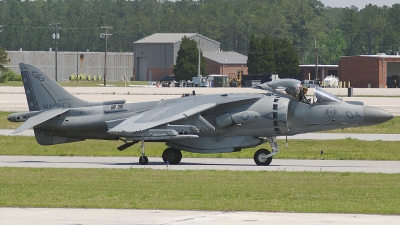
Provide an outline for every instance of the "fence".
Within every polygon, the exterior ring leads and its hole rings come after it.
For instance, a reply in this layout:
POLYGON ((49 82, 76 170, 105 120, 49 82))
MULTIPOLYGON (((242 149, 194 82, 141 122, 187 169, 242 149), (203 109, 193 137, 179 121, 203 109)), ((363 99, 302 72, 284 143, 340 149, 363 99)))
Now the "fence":
MULTIPOLYGON (((57 57, 57 81, 66 81, 70 79, 70 76, 84 75, 87 77, 101 77, 103 80, 104 72, 104 60, 105 52, 58 52, 57 57)), ((55 79, 55 51, 7 51, 10 62, 4 66, 19 73, 19 63, 25 63, 33 65, 40 69, 47 75, 55 79)), ((125 75, 129 79, 133 77, 134 69, 134 58, 132 53, 122 52, 124 53, 107 52, 107 81, 121 81, 125 75)))

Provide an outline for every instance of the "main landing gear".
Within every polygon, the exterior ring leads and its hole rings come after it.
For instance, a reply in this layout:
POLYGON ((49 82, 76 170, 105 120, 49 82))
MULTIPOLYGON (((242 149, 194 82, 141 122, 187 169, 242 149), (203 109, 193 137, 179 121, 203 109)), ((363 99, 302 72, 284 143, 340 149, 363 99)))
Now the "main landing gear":
MULTIPOLYGON (((174 165, 179 164, 182 158, 182 154, 180 150, 172 148, 168 148, 164 150, 162 157, 164 162, 168 164, 174 165)), ((139 164, 143 165, 147 165, 149 161, 147 156, 145 155, 145 151, 144 140, 141 140, 141 155, 139 159, 139 164)), ((135 142, 124 142, 126 143, 118 147, 118 150, 122 151, 123 150, 131 146, 136 143, 137 143, 137 141, 135 142)))
POLYGON ((172 148, 168 148, 166 149, 165 149, 162 155, 163 161, 166 163, 173 165, 179 164, 182 158, 182 154, 180 150, 172 148))
POLYGON ((278 153, 279 149, 278 145, 276 141, 276 137, 268 137, 267 140, 271 146, 272 150, 272 154, 269 150, 265 149, 259 149, 254 155, 254 160, 257 165, 264 166, 269 166, 272 161, 272 157, 278 153))
MULTIPOLYGON (((268 149, 260 149, 254 153, 254 160, 257 165, 264 166, 269 166, 272 161, 272 157, 278 153, 279 149, 278 145, 276 141, 276 137, 269 137, 265 139, 270 145, 272 150, 272 154, 268 149)), ((182 158, 182 154, 180 150, 174 148, 168 147, 170 148, 165 149, 162 155, 163 161, 168 164, 174 165, 179 164, 182 158)), ((141 155, 139 159, 139 164, 143 165, 147 165, 149 161, 147 156, 145 154, 144 140, 141 140, 141 155)), ((134 142, 127 142, 119 147, 117 148, 121 151, 130 146, 131 146, 139 141, 134 142)))

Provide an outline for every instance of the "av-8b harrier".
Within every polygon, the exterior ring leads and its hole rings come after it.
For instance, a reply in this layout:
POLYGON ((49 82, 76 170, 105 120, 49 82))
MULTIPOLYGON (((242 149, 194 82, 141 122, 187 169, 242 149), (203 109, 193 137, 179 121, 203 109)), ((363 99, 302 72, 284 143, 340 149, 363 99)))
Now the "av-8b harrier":
POLYGON ((379 124, 392 119, 393 115, 386 111, 376 107, 366 106, 359 102, 346 102, 318 87, 315 88, 313 99, 303 101, 298 97, 300 81, 292 79, 283 79, 261 84, 255 88, 266 90, 265 93, 237 93, 202 95, 195 95, 174 99, 137 103, 126 103, 125 100, 97 102, 88 102, 75 97, 46 75, 37 68, 31 65, 20 63, 20 67, 27 100, 30 111, 10 114, 8 120, 14 122, 25 122, 12 133, 17 133, 27 129, 33 127, 37 142, 42 145, 51 145, 81 141, 88 139, 111 140, 119 140, 124 143, 117 149, 123 150, 141 141, 142 151, 138 162, 143 165, 148 163, 148 159, 145 154, 145 142, 165 142, 167 146, 162 156, 164 161, 170 164, 178 164, 182 158, 181 150, 200 153, 212 153, 235 152, 245 148, 255 147, 267 142, 271 145, 271 151, 262 148, 254 153, 254 160, 257 165, 269 165, 278 151, 276 136, 287 136, 309 132, 379 124))

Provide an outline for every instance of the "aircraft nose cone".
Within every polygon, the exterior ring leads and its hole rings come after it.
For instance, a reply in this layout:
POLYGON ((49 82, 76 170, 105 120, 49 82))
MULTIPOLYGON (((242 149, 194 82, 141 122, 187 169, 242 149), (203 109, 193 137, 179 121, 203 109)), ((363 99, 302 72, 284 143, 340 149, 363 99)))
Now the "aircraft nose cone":
POLYGON ((394 116, 390 113, 382 109, 375 107, 368 106, 364 106, 364 125, 374 125, 378 124, 383 123, 393 118, 394 116))

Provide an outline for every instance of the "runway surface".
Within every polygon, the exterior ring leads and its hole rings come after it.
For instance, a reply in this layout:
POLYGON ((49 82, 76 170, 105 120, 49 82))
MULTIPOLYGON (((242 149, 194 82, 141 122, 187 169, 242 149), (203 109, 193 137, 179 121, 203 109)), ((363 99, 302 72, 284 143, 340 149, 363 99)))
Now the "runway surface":
POLYGON ((75 156, 71 157, 63 156, 0 156, 0 167, 23 167, 46 168, 98 168, 121 169, 139 169, 144 168, 166 170, 164 169, 175 170, 220 170, 243 171, 274 171, 297 172, 311 171, 312 172, 354 172, 377 173, 388 173, 386 174, 400 173, 400 161, 368 161, 346 160, 303 160, 281 159, 273 159, 270 166, 256 166, 253 159, 238 159, 216 158, 183 158, 180 164, 176 165, 166 165, 163 161, 161 157, 149 157, 149 164, 145 165, 139 165, 137 157, 81 157, 75 156))
POLYGON ((64 209, 54 208, 48 209, 26 208, 0 208, 0 224, 9 225, 78 225, 129 225, 133 224, 140 225, 185 225, 189 224, 210 225, 263 225, 267 224, 280 225, 302 224, 307 225, 334 225, 338 224, 343 225, 349 224, 354 225, 374 225, 378 224, 391 225, 396 225, 400 224, 400 216, 374 215, 346 214, 328 214, 306 213, 280 213, 258 212, 233 212, 211 211, 192 211, 148 210, 127 210, 105 209, 64 209))

